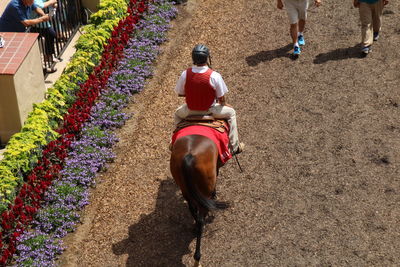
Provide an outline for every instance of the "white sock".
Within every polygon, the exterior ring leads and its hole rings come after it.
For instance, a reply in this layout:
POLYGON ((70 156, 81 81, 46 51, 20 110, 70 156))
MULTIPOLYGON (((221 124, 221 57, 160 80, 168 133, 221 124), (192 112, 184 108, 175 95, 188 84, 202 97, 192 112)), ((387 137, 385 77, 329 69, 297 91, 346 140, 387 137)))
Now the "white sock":
POLYGON ((299 45, 297 41, 294 45, 295 48, 296 46, 299 47, 299 45))
POLYGON ((298 32, 298 36, 302 36, 303 34, 303 32, 298 32))

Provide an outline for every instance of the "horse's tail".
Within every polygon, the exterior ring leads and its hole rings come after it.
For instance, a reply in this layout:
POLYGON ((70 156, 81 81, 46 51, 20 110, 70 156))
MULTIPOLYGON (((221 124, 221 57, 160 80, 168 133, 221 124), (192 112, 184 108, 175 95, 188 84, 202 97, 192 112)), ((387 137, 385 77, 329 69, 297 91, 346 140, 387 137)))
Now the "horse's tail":
POLYGON ((195 201, 201 206, 206 209, 209 210, 224 209, 228 207, 228 203, 216 201, 212 199, 208 199, 201 194, 197 188, 194 182, 194 178, 196 174, 194 169, 195 161, 195 157, 190 153, 185 155, 183 159, 182 170, 185 184, 188 192, 193 199, 195 201))

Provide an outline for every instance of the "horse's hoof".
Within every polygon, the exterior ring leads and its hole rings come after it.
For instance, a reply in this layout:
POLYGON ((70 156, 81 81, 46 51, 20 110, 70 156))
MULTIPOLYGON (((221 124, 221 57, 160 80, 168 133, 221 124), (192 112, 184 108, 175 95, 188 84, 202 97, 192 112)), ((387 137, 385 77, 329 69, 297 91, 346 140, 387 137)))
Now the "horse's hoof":
POLYGON ((195 267, 201 267, 201 265, 199 261, 195 261, 194 266, 195 267))

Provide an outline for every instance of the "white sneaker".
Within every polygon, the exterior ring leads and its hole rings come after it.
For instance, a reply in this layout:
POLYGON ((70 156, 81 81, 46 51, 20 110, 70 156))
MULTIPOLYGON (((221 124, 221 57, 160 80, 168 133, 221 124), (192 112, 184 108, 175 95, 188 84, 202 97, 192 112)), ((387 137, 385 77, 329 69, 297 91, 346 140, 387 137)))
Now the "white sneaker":
POLYGON ((242 153, 244 149, 245 145, 244 143, 239 143, 238 148, 237 147, 236 151, 233 152, 232 155, 236 155, 242 153))
POLYGON ((362 53, 366 55, 370 53, 372 50, 371 46, 366 46, 364 47, 363 47, 361 51, 362 51, 362 53))

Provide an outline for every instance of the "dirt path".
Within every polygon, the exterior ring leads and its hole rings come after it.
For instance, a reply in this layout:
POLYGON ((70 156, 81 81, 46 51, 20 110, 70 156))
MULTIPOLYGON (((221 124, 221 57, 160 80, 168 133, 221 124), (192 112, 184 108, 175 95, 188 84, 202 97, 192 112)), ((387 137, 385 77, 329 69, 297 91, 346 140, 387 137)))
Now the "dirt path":
POLYGON ((60 261, 63 266, 183 266, 191 264, 194 244, 189 213, 170 177, 168 144, 172 126, 173 110, 183 101, 175 96, 173 89, 181 71, 190 65, 190 50, 197 43, 206 43, 212 50, 213 67, 222 74, 230 90, 228 101, 238 110, 241 139, 246 143, 246 151, 239 157, 245 172, 240 174, 233 160, 221 170, 218 188, 219 198, 233 203, 230 209, 215 214, 215 221, 208 226, 203 243, 203 266, 396 266, 400 261, 400 135, 400 4, 392 0, 385 12, 382 36, 369 56, 363 59, 358 57, 359 28, 357 12, 347 0, 323 1, 323 7, 310 10, 306 36, 307 43, 300 60, 292 61, 287 54, 290 49, 286 12, 275 9, 275 1, 190 0, 182 9, 169 35, 171 40, 163 46, 164 52, 157 61, 156 74, 142 93, 134 97, 129 109, 136 114, 119 133, 121 140, 116 148, 117 158, 108 171, 99 177, 100 182, 92 193, 91 204, 87 207, 82 225, 67 238, 68 249, 60 261))

